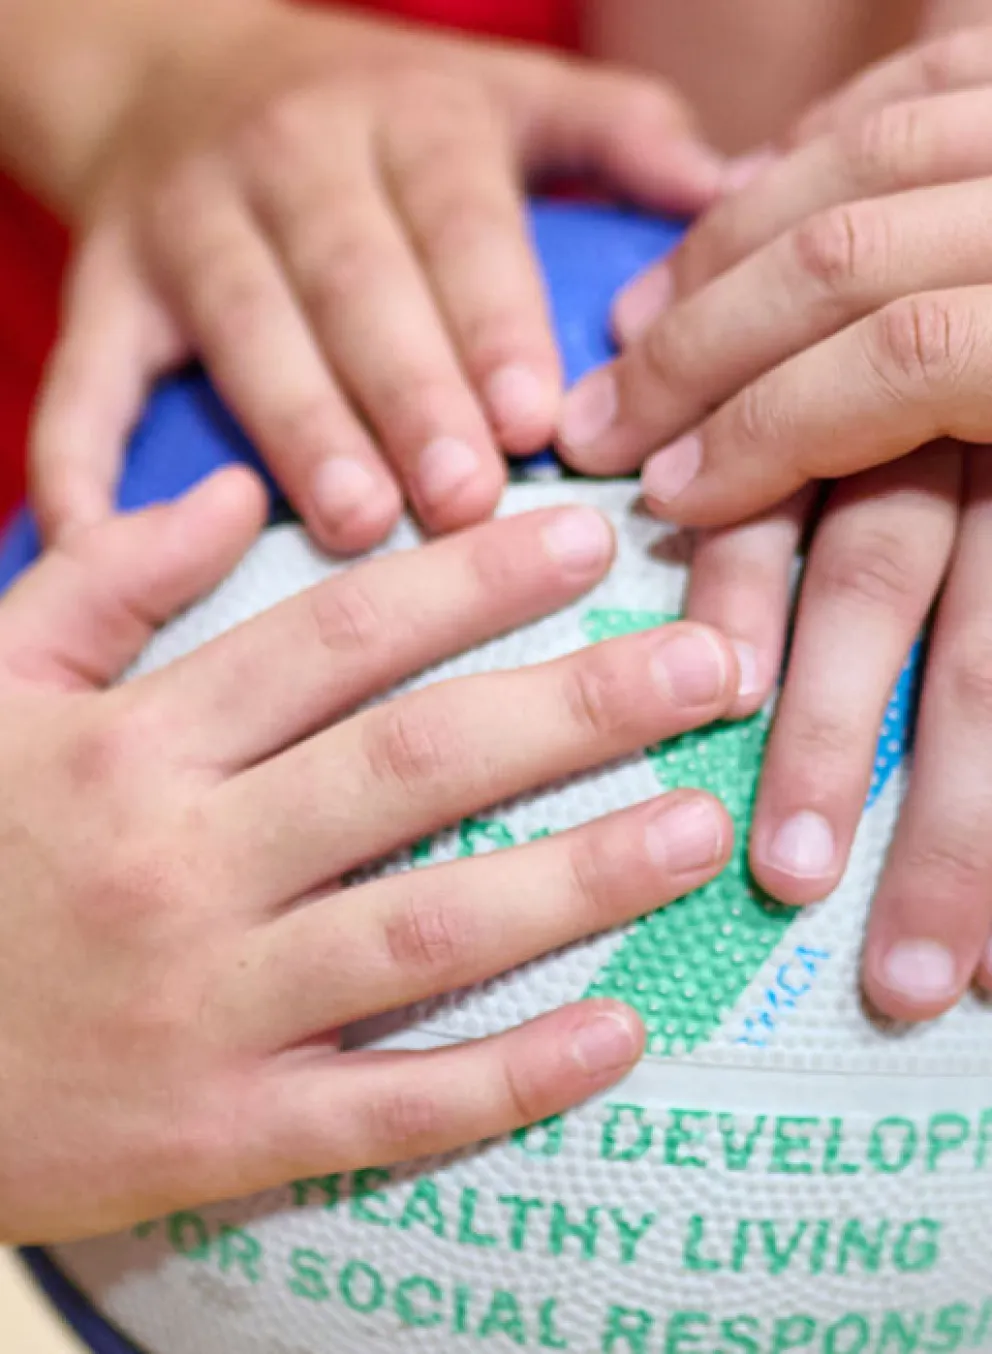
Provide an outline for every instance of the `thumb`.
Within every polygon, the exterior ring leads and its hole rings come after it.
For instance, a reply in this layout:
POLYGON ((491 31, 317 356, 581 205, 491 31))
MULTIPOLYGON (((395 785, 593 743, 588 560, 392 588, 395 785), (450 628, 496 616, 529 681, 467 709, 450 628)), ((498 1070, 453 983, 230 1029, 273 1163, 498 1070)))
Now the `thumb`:
POLYGON ((183 498, 75 531, 40 560, 0 601, 0 681, 77 690, 101 687, 118 678, 161 624, 221 581, 244 554, 265 521, 265 494, 260 481, 244 468, 228 468, 207 479, 183 498))
POLYGON ((83 242, 71 271, 64 301, 60 335, 51 355, 32 430, 29 449, 29 476, 32 501, 44 540, 51 541, 62 532, 95 523, 110 513, 126 440, 139 415, 155 377, 181 360, 186 350, 165 309, 141 275, 123 227, 107 221, 83 242))
POLYGON ((523 149, 525 166, 531 174, 579 174, 646 208, 692 215, 714 202, 723 189, 724 159, 701 137, 688 104, 661 80, 576 61, 559 62, 552 78, 543 80, 543 88, 533 92, 536 102, 523 149))

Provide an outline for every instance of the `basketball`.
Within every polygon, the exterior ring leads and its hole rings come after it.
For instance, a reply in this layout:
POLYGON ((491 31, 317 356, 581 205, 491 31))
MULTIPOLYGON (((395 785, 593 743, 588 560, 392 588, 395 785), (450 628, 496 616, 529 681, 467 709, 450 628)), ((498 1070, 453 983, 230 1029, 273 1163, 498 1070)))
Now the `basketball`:
MULTIPOLYGON (((941 1019, 908 1031, 879 1024, 862 1006, 858 971, 866 918, 904 790, 914 686, 912 661, 896 685, 880 736, 870 792, 845 878, 827 902, 803 911, 777 906, 759 892, 746 867, 748 824, 773 708, 647 749, 639 756, 459 823, 381 865, 394 872, 519 845, 679 786, 705 787, 725 802, 736 827, 735 855, 719 879, 637 923, 560 951, 485 984, 348 1033, 351 1044, 416 1050, 491 1034, 582 996, 615 997, 635 1007, 648 1029, 647 1055, 623 1083, 568 1114, 444 1158, 296 1181, 260 1196, 148 1220, 129 1232, 33 1255, 36 1272, 100 1354, 434 1354, 553 1350, 598 1354, 945 1354, 992 1345, 992 1290, 988 1222, 992 1209, 992 1048, 988 1012, 971 996, 941 1019)), ((577 604, 418 677, 418 685, 473 672, 542 662, 616 635, 663 625, 679 616, 687 572, 680 535, 640 511, 635 482, 564 479, 545 457, 506 492, 502 514, 573 501, 598 507, 614 522, 620 549, 611 575, 577 604)), ((678 237, 674 228, 603 210, 539 208, 535 223, 568 372, 573 378, 607 352, 607 302, 619 283, 678 237)), ((157 634, 136 671, 156 668, 337 570, 276 507, 269 528, 221 588, 157 634)), ((251 451, 198 375, 163 390, 137 435, 123 495, 131 504, 173 493, 225 460, 251 459, 251 451)), ((32 554, 32 527, 22 519, 0 559, 8 577, 32 554)), ((383 551, 416 547, 416 528, 403 522, 383 551)))

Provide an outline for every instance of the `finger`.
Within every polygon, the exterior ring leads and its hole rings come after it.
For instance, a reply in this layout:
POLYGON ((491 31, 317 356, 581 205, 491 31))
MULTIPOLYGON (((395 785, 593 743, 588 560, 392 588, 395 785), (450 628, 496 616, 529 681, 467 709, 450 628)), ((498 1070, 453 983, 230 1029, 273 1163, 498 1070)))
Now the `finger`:
POLYGON ((953 544, 957 521, 962 456, 953 449, 939 447, 847 481, 837 487, 816 531, 806 569, 788 668, 764 762, 752 828, 750 860, 757 881, 776 898, 794 905, 825 897, 840 881, 869 789, 879 733, 891 692, 939 588, 953 544))
POLYGON ((643 492, 659 514, 685 525, 713 526, 746 518, 790 496, 808 481, 845 476, 894 459, 942 436, 981 443, 992 427, 992 402, 988 370, 992 348, 992 288, 981 286, 910 296, 888 306, 786 362, 748 386, 697 429, 650 457, 643 472, 643 492))
POLYGON ((210 165, 194 166, 164 194, 154 219, 153 247, 172 298, 207 363, 215 383, 275 473, 317 540, 332 551, 351 552, 365 549, 383 538, 400 514, 401 500, 393 478, 329 372, 276 262, 231 186, 210 165))
POLYGON ((415 119, 399 119, 387 129, 383 156, 394 200, 445 317, 460 359, 483 403, 502 446, 511 453, 537 451, 550 440, 561 396, 561 372, 540 275, 525 220, 520 179, 505 129, 500 125, 491 106, 475 96, 466 99, 462 81, 440 88, 415 119))
POLYGON ((52 550, 5 595, 0 630, 0 666, 5 680, 73 689, 100 687, 116 678, 148 641, 155 629, 222 579, 240 559, 265 521, 265 496, 261 485, 248 471, 234 467, 215 474, 182 499, 79 529, 52 550))
POLYGON ((647 268, 617 293, 612 303, 610 318, 613 338, 620 349, 628 348, 642 338, 672 303, 674 293, 670 260, 666 257, 647 268))
POLYGON ((694 547, 685 606, 685 618, 713 626, 729 638, 736 653, 740 674, 738 695, 729 713, 737 718, 755 712, 768 699, 780 669, 790 608, 790 594, 795 555, 803 524, 812 496, 805 490, 776 511, 742 526, 701 534, 694 547))
POLYGON ((651 447, 666 443, 770 369, 854 321, 912 294, 992 281, 992 268, 985 240, 992 197, 992 180, 919 190, 836 209, 810 219, 757 252, 666 313, 612 367, 602 368, 571 394, 563 427, 574 465, 601 473, 626 471, 641 463, 651 447), (588 443, 578 442, 585 402, 604 399, 599 387, 612 384, 613 423, 588 443))
POLYGON ((715 632, 688 623, 597 645, 533 669, 489 673, 435 684, 369 710, 225 784, 217 791, 214 810, 225 859, 252 862, 239 893, 250 906, 274 907, 466 816, 537 787, 589 769, 716 718, 727 709, 736 692, 738 673, 731 649, 715 632))
POLYGON ((126 439, 139 416, 153 380, 185 355, 185 347, 161 303, 138 268, 124 230, 115 221, 98 229, 81 245, 67 288, 59 338, 51 354, 30 437, 29 472, 32 499, 43 537, 50 542, 62 533, 94 524, 110 513, 126 439))
POLYGON ((423 524, 431 531, 452 530, 478 521, 492 513, 503 487, 505 471, 482 410, 461 369, 426 280, 372 171, 375 152, 364 124, 355 116, 330 122, 304 119, 284 130, 280 155, 269 153, 252 177, 251 200, 279 252, 323 351, 346 391, 369 422, 423 524), (336 147, 333 158, 326 154, 328 136, 336 147))
POLYGON ((950 91, 982 87, 992 78, 992 28, 985 25, 942 35, 926 43, 907 48, 867 68, 857 77, 804 115, 789 138, 791 144, 799 144, 850 123, 872 111, 895 103, 950 91))
MULTIPOLYGON (((992 172, 992 151, 983 131, 992 113, 992 92, 986 88, 880 107, 832 135, 821 136, 786 157, 766 159, 764 171, 745 188, 715 205, 662 265, 619 296, 615 311, 618 322, 641 333, 678 299, 687 297, 787 232, 803 227, 793 240, 799 256, 827 286, 845 281, 845 264, 881 262, 856 245, 874 245, 876 251, 890 243, 880 229, 867 242, 863 235, 844 238, 837 219, 830 231, 828 218, 812 220, 831 207, 846 203, 866 203, 855 211, 875 211, 865 200, 985 177, 992 172)), ((922 198, 906 202, 911 211, 921 206, 922 198)))
POLYGON ((681 791, 552 838, 476 860, 465 860, 386 878, 295 910, 252 935, 250 951, 222 1001, 245 1039, 270 1051, 309 1040, 332 1028, 488 979, 559 947, 641 916, 702 885, 726 864, 734 835, 725 810, 709 796, 681 791))
MULTIPOLYGON (((719 211, 719 197, 702 216, 676 250, 640 272, 616 294, 611 309, 611 323, 614 338, 621 348, 638 340, 671 303, 674 295, 673 262, 679 261, 700 232, 704 232, 710 219, 719 211)), ((753 181, 764 177, 767 172, 782 156, 766 147, 727 161, 722 176, 722 198, 739 198, 741 191, 753 181)), ((729 219, 733 222, 737 218, 732 211, 729 219)))
POLYGON ((521 150, 525 168, 531 176, 572 174, 599 182, 605 188, 648 209, 693 215, 711 204, 723 188, 726 171, 725 160, 703 139, 690 106, 662 81, 626 71, 582 62, 557 60, 550 67, 545 58, 530 71, 531 116, 521 130, 521 150))
POLYGON ((204 645, 202 649, 141 681, 177 733, 176 752, 230 771, 273 754, 415 672, 557 608, 579 596, 603 576, 613 556, 614 540, 608 522, 595 511, 566 507, 515 516, 421 548, 372 560, 341 573, 204 645))
POLYGON ((209 1197, 240 1194, 299 1178, 442 1153, 470 1143, 496 1137, 564 1111, 619 1080, 641 1057, 644 1030, 634 1012, 617 1003, 589 1000, 550 1013, 503 1035, 423 1053, 353 1054, 331 1057, 317 1049, 310 1058, 295 1054, 277 1062, 245 1098, 239 1122, 252 1123, 251 1148, 232 1163, 228 1134, 216 1134, 226 1145, 208 1165, 206 1180, 209 1197))
POLYGON ((930 649, 917 728, 912 779, 873 905, 865 948, 864 979, 867 996, 881 1012, 901 1020, 927 1019, 948 1008, 961 996, 981 960, 992 925, 992 842, 988 826, 992 812, 992 721, 989 717, 989 637, 992 627, 987 583, 992 565, 992 464, 985 450, 968 455, 965 508, 952 567, 939 610, 930 649))

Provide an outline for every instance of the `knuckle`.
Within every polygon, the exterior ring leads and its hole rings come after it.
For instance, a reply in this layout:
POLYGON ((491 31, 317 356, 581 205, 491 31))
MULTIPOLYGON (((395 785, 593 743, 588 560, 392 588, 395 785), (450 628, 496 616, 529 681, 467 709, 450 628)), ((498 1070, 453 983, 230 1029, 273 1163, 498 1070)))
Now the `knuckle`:
POLYGON ((428 898, 409 898, 398 911, 387 920, 384 929, 384 938, 388 957, 394 966, 405 972, 411 969, 425 972, 440 981, 453 974, 459 962, 470 947, 471 939, 468 933, 468 917, 452 908, 446 899, 428 898))
POLYGON ((473 254, 482 246, 517 229, 517 219, 511 203, 505 202, 488 186, 469 190, 448 170, 442 183, 440 172, 435 171, 435 182, 430 185, 423 183, 418 192, 419 202, 414 209, 425 253, 440 260, 473 254))
POLYGON ((187 891, 179 871, 167 852, 146 841, 134 841, 124 847, 118 846, 99 861, 80 861, 80 872, 87 882, 69 892, 69 906, 74 910, 76 929, 97 944, 106 944, 122 952, 135 949, 144 954, 146 938, 160 935, 162 918, 167 918, 178 930, 188 902, 187 891))
MULTIPOLYGON (((96 653, 133 653, 144 646, 151 632, 161 626, 161 618, 137 590, 129 589, 123 582, 104 527, 100 524, 82 528, 53 546, 51 554, 75 574, 77 586, 85 599, 88 629, 92 651, 96 653)), ((151 712, 150 704, 134 698, 133 693, 118 692, 115 696, 113 714, 108 711, 100 725, 110 737, 114 725, 123 736, 126 730, 136 734, 151 712)), ((98 665, 95 671, 81 659, 76 669, 89 683, 105 684, 98 665)), ((95 732, 98 726, 94 722, 89 728, 95 732)))
POLYGON ((250 165, 264 170, 271 166, 281 168, 307 152, 313 138, 313 110, 312 89, 306 86, 296 86, 281 91, 259 101, 237 129, 237 147, 250 165))
POLYGON ((356 572, 311 590, 307 598, 314 629, 320 647, 332 655, 358 654, 367 660, 380 649, 389 630, 378 602, 356 572))
POLYGON ((648 328, 639 346, 651 381, 661 392, 674 391, 683 392, 698 384, 698 363, 693 364, 684 340, 684 335, 674 317, 665 316, 648 328))
POLYGON ((510 1109, 514 1122, 521 1125, 535 1123, 544 1117, 545 1109, 542 1093, 542 1087, 521 1075, 520 1070, 514 1063, 507 1061, 503 1067, 504 1099, 510 1109))
POLYGON ((283 449, 309 466, 320 460, 327 450, 329 438, 341 421, 341 409, 332 395, 317 395, 304 402, 288 404, 274 409, 269 416, 270 434, 273 445, 283 449))
POLYGON ((465 142, 467 136, 489 131, 497 126, 496 109, 483 86, 450 69, 435 68, 406 69, 397 75, 391 104, 394 134, 390 152, 394 166, 405 174, 418 175, 423 172, 429 175, 437 170, 437 154, 449 151, 452 144, 465 142))
POLYGON ((923 295, 900 299, 876 313, 876 364, 882 377, 898 388, 908 382, 913 386, 942 387, 964 370, 970 360, 975 341, 967 314, 954 306, 948 298, 938 295, 923 295))
POLYGON ((147 748, 134 722, 123 716, 118 707, 112 716, 92 720, 83 728, 78 730, 66 749, 64 766, 71 784, 80 795, 105 792, 127 783, 147 748))
POLYGON ((210 174, 208 163, 202 158, 182 161, 164 171, 149 201, 149 208, 144 224, 156 240, 167 245, 173 240, 187 238, 191 222, 203 215, 204 193, 210 174))
POLYGON ((457 374, 437 369, 433 364, 434 359, 412 350, 404 352, 395 351, 391 354, 392 364, 389 370, 381 370, 378 375, 380 384, 377 397, 384 432, 399 458, 403 449, 417 450, 437 434, 439 428, 451 427, 454 421, 462 417, 462 396, 457 384, 457 374))
POLYGON ((618 897, 616 861, 611 857, 600 835, 594 832, 582 832, 575 835, 569 845, 569 872, 570 892, 577 905, 582 920, 591 932, 597 932, 608 926, 615 925, 618 897))
MULTIPOLYGON (((821 794, 826 781, 828 769, 846 765, 850 760, 852 745, 855 735, 849 723, 834 714, 819 710, 806 709, 789 723, 788 730, 789 747, 792 764, 798 768, 810 768, 817 781, 810 789, 821 794)), ((803 788, 795 777, 793 783, 798 802, 806 802, 801 793, 803 788)))
POLYGON ((218 241, 202 247, 193 261, 191 270, 198 295, 197 306, 206 328, 216 343, 234 349, 242 349, 247 338, 264 331, 269 327, 272 315, 272 298, 264 279, 251 261, 237 248, 231 248, 229 241, 218 241))
POLYGON ((309 240, 300 239, 298 246, 298 280, 308 306, 318 325, 328 326, 335 322, 341 308, 355 298, 368 293, 370 283, 382 274, 384 263, 382 249, 378 239, 361 220, 339 216, 332 224, 321 219, 309 227, 309 240))
POLYGON ((486 297, 484 305, 464 317, 460 330, 460 345, 467 368, 478 381, 482 379, 481 374, 494 372, 521 354, 534 353, 537 364, 543 362, 545 355, 544 336, 540 329, 540 315, 529 309, 527 301, 519 298, 494 299, 486 297))
POLYGON ((875 531, 864 533, 858 540, 840 544, 825 554, 818 566, 819 585, 825 594, 843 603, 869 604, 902 613, 915 607, 919 600, 919 586, 911 550, 906 541, 888 532, 875 531))
POLYGON ((947 665, 952 696, 967 719, 987 722, 992 716, 992 634, 974 632, 963 636, 949 656, 947 665))
POLYGON ((977 890, 987 894, 990 864, 983 838, 988 832, 982 828, 973 828, 969 831, 961 824, 952 827, 945 823, 932 839, 909 850, 904 861, 907 878, 936 883, 953 894, 960 892, 966 895, 977 890))
POLYGON ((567 666, 563 674, 562 691, 564 706, 578 735, 598 742, 609 741, 627 724, 629 717, 627 713, 635 703, 629 699, 630 693, 620 674, 604 655, 594 649, 567 666))
POLYGON ((767 524, 760 522, 752 528, 747 526, 730 529, 730 534, 722 540, 719 532, 715 537, 699 531, 689 543, 691 565, 705 575, 706 588, 722 600, 720 616, 728 618, 728 623, 738 616, 759 615, 765 611, 768 599, 775 596, 780 589, 777 566, 778 556, 772 555, 762 537, 762 528, 767 524))
POLYGON ((447 738, 439 715, 429 711, 424 703, 408 699, 384 710, 373 724, 367 747, 367 757, 370 773, 376 782, 399 787, 410 792, 422 793, 425 787, 436 783, 454 763, 445 753, 447 738))
POLYGON ((802 272, 824 290, 832 293, 849 289, 854 283, 877 270, 878 257, 884 248, 883 235, 884 223, 880 213, 874 209, 840 206, 818 213, 797 227, 793 234, 793 248, 802 272))
POLYGON ((872 112, 859 121, 841 130, 840 139, 850 171, 856 183, 866 192, 878 193, 880 186, 890 188, 910 178, 913 164, 918 163, 926 131, 926 123, 918 104, 911 102, 890 104, 872 112))
POLYGON ((444 1138, 446 1119, 443 1108, 431 1093, 401 1088, 370 1104, 366 1118, 368 1139, 386 1149, 396 1149, 404 1158, 419 1155, 444 1138))
POLYGON ((479 605, 491 608, 493 598, 499 598, 505 603, 522 596, 522 588, 532 589, 535 579, 533 556, 527 557, 520 550, 508 550, 506 539, 501 533, 486 530, 463 538, 463 543, 467 550, 467 564, 473 595, 479 605))
POLYGON ((768 446, 774 432, 780 421, 775 419, 769 405, 769 398, 765 383, 760 379, 750 383, 724 407, 729 426, 727 430, 727 445, 733 447, 737 456, 753 456, 768 446))
POLYGON ((676 281, 676 297, 687 297, 733 266, 751 255, 762 241, 755 236, 755 222, 732 193, 709 208, 671 257, 671 265, 676 281))

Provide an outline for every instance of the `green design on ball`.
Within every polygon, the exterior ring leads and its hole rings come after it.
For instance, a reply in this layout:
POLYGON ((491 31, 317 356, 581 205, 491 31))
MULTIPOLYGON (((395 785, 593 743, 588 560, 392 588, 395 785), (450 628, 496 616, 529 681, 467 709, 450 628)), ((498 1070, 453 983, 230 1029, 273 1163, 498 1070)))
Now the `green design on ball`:
MULTIPOLYGON (((734 824, 735 842, 730 862, 718 879, 636 923, 584 995, 620 999, 638 1011, 648 1031, 648 1050, 657 1055, 686 1054, 711 1038, 745 991, 796 916, 796 911, 770 902, 751 878, 747 862, 747 842, 753 805, 770 719, 764 710, 747 720, 707 728, 649 748, 646 753, 658 781, 665 790, 687 787, 709 790, 724 803, 734 824)), ((654 628, 678 618, 660 613, 597 609, 583 617, 583 633, 592 642, 654 628)))

